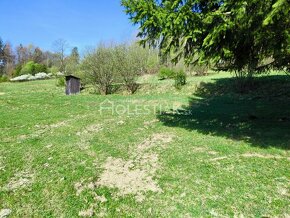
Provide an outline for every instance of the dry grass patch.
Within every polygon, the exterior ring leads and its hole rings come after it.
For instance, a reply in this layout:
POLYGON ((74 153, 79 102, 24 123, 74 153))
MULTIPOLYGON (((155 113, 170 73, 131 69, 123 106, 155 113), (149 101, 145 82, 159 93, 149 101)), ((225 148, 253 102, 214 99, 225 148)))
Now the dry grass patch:
POLYGON ((12 191, 28 187, 29 186, 33 183, 34 178, 34 174, 31 173, 27 171, 23 171, 16 173, 11 179, 8 184, 4 187, 5 190, 12 191))
POLYGON ((285 157, 277 155, 264 154, 254 153, 244 153, 246 154, 242 154, 241 156, 247 158, 256 158, 271 159, 283 159, 287 158, 287 160, 290 160, 290 158, 285 157))
POLYGON ((90 142, 96 133, 100 132, 103 128, 104 127, 100 124, 93 124, 88 126, 84 129, 85 130, 76 133, 76 135, 80 137, 80 141, 79 141, 78 145, 80 149, 85 150, 89 148, 90 146, 90 142))
POLYGON ((119 158, 117 159, 112 158, 108 158, 103 167, 105 169, 100 178, 96 183, 97 186, 104 186, 110 188, 117 188, 118 190, 117 196, 122 196, 131 194, 135 195, 139 195, 140 200, 140 195, 148 191, 157 192, 162 192, 156 181, 155 182, 150 174, 146 170, 139 168, 135 168, 133 161, 129 160, 130 161, 125 161, 119 158))
POLYGON ((80 211, 78 215, 81 217, 92 217, 94 214, 94 209, 93 208, 89 208, 89 209, 81 211, 80 211))

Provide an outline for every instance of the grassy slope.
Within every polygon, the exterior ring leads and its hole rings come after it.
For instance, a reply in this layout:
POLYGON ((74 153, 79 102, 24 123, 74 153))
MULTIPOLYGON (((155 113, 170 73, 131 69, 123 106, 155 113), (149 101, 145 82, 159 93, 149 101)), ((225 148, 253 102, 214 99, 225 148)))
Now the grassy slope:
POLYGON ((259 97, 251 99, 252 94, 244 97, 229 94, 212 96, 205 98, 206 94, 197 90, 201 81, 210 82, 214 79, 229 77, 225 73, 211 76, 190 78, 189 83, 182 91, 176 91, 172 88, 171 81, 158 81, 153 77, 142 78, 143 87, 135 96, 113 95, 109 97, 85 94, 74 96, 65 96, 62 89, 55 87, 55 81, 38 81, 12 84, 8 83, 0 84, 0 174, 0 209, 7 208, 12 210, 11 217, 26 217, 31 216, 40 217, 77 217, 80 212, 93 206, 94 215, 115 216, 138 216, 183 217, 242 216, 249 217, 272 216, 289 217, 289 146, 290 140, 289 97, 278 102, 259 97), (166 148, 154 147, 152 152, 158 155, 158 166, 153 178, 163 192, 145 192, 142 203, 138 202, 134 195, 118 196, 118 190, 102 186, 94 187, 77 195, 75 187, 77 183, 88 184, 96 181, 101 177, 104 170, 103 165, 109 157, 120 158, 125 161, 130 160, 138 145, 156 133, 166 134, 173 137, 173 141, 167 143, 166 148), (100 115, 99 110, 100 102, 107 100, 133 108, 137 104, 149 106, 151 113, 138 115, 134 114, 124 115, 112 114, 108 111, 100 115), (188 108, 189 102, 192 115, 177 114, 169 111, 171 105, 188 108), (169 113, 157 114, 153 113, 154 105, 162 105, 169 113), (107 201, 103 202, 94 199, 95 194, 106 197, 107 201), (92 125, 96 127, 92 130, 87 129, 92 125), (251 120, 251 115, 259 117, 251 120), (191 94, 197 89, 196 95, 191 94), (14 184, 16 188, 9 189, 14 184))

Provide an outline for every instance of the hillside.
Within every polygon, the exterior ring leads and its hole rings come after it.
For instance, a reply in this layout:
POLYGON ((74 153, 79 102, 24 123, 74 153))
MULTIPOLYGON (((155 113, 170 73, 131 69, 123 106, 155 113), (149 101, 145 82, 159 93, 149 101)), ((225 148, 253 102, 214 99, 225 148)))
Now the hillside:
POLYGON ((128 217, 260 217, 286 217, 290 215, 289 200, 290 158, 289 154, 290 134, 290 80, 284 74, 274 73, 268 76, 256 78, 257 88, 243 95, 234 92, 230 74, 222 73, 203 77, 190 77, 186 86, 180 91, 175 90, 171 80, 160 81, 154 76, 145 76, 140 78, 141 88, 135 95, 120 93, 108 96, 90 94, 89 90, 75 96, 65 96, 63 88, 56 87, 55 80, 49 80, 18 83, 0 83, 0 174, 0 208, 11 210, 11 217, 75 217, 79 216, 128 217))

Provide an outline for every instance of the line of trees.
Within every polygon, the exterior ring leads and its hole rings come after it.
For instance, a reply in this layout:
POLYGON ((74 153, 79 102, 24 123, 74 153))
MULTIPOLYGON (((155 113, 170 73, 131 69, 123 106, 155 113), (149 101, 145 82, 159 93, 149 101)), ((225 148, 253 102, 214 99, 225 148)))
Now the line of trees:
MULTIPOLYGON (((72 48, 69 55, 67 55, 70 46, 65 40, 59 39, 53 43, 53 52, 49 51, 44 51, 38 47, 31 45, 25 46, 21 45, 17 46, 13 49, 10 43, 4 43, 0 39, 0 63, 1 71, 0 76, 5 76, 9 78, 25 75, 34 75, 41 72, 59 75, 58 71, 65 75, 73 74, 80 77, 84 86, 91 85, 97 89, 99 93, 107 95, 112 93, 122 86, 126 88, 126 90, 132 94, 136 92, 139 87, 137 80, 140 75, 149 74, 156 74, 163 66, 171 70, 175 67, 165 58, 160 59, 160 55, 157 49, 141 46, 138 42, 134 41, 125 43, 114 44, 114 43, 109 44, 101 43, 94 49, 88 50, 82 58, 80 57, 77 46, 72 48)), ((64 85, 64 78, 60 77, 56 83, 60 85, 64 85)), ((185 75, 184 75, 180 84, 185 84, 185 75)), ((185 67, 182 62, 179 67, 185 67)))
POLYGON ((40 72, 51 73, 62 72, 68 74, 72 73, 76 71, 80 61, 80 56, 77 47, 73 47, 69 55, 66 55, 70 48, 69 44, 63 39, 56 40, 53 44, 53 52, 49 51, 43 50, 39 47, 32 44, 26 46, 21 44, 13 48, 10 42, 6 42, 4 43, 0 36, 0 77, 5 77, 10 78, 26 74, 31 74, 33 75, 40 72))

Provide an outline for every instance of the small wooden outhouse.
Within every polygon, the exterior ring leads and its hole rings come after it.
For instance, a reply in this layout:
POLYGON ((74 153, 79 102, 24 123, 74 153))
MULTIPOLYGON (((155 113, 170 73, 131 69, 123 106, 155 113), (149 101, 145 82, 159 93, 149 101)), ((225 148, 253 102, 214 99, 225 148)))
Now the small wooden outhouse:
POLYGON ((81 85, 80 78, 76 77, 72 75, 69 75, 65 77, 66 79, 66 89, 65 91, 66 95, 76 94, 80 93, 81 87, 81 85))

